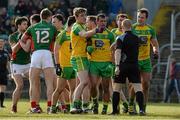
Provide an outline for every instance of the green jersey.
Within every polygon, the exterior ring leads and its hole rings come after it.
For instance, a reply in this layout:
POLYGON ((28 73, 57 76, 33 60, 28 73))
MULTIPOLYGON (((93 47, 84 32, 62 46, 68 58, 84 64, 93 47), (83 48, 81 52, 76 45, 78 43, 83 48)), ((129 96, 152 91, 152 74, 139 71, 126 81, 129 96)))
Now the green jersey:
POLYGON ((57 32, 56 28, 52 25, 51 24, 46 22, 47 21, 40 21, 40 22, 28 28, 25 34, 27 34, 27 35, 32 37, 32 48, 34 51, 37 50, 41 50, 43 49, 48 50, 52 50, 53 48, 53 44, 55 40, 57 32))
MULTIPOLYGON (((20 48, 16 53, 12 52, 12 60, 11 58, 12 63, 17 64, 23 65, 26 64, 30 63, 30 52, 26 52, 22 49, 24 48, 20 48)), ((17 31, 17 32, 14 33, 9 36, 9 42, 12 43, 17 43, 21 37, 23 35, 17 31)))

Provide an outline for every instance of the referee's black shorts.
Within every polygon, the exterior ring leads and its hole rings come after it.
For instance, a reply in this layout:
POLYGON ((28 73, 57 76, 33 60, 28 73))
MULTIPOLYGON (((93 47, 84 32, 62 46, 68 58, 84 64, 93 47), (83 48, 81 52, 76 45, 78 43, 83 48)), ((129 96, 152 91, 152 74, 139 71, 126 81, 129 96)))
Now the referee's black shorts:
POLYGON ((114 78, 114 82, 117 83, 126 83, 126 78, 128 78, 129 82, 134 83, 138 83, 142 82, 140 80, 140 72, 138 67, 138 63, 121 63, 120 66, 120 71, 119 75, 114 78))
POLYGON ((7 74, 1 73, 0 73, 0 85, 7 85, 7 79, 8 81, 7 74))

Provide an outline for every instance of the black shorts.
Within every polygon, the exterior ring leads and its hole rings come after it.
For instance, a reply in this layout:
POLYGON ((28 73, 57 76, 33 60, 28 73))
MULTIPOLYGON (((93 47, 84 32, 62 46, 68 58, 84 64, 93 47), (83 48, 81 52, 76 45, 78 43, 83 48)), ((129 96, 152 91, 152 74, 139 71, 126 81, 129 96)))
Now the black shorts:
POLYGON ((115 77, 114 82, 117 83, 124 83, 126 82, 126 78, 128 78, 129 82, 134 83, 138 83, 142 82, 140 80, 140 72, 138 67, 138 63, 121 63, 120 66, 120 73, 119 75, 115 77))
POLYGON ((8 77, 7 79, 7 74, 0 74, 0 85, 7 85, 7 81, 8 77))

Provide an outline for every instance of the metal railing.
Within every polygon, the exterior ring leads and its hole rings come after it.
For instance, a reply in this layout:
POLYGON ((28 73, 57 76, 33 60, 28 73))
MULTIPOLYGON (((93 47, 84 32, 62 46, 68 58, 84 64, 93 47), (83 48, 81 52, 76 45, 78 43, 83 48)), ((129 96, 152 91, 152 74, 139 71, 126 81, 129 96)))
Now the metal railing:
POLYGON ((167 64, 165 78, 164 82, 163 97, 165 100, 167 86, 169 75, 169 69, 171 58, 174 52, 176 51, 180 51, 180 43, 174 43, 174 41, 176 38, 176 27, 175 27, 177 19, 180 15, 180 12, 179 12, 175 14, 175 11, 173 11, 171 15, 171 30, 170 45, 170 56, 169 54, 167 64))

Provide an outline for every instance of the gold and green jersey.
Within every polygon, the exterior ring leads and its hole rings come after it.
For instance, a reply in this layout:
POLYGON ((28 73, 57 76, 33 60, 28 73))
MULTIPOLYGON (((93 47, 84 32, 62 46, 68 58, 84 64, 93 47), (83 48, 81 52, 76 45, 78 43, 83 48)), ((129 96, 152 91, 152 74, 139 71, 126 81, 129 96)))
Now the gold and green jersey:
POLYGON ((132 28, 132 32, 137 35, 140 39, 141 40, 140 42, 139 53, 138 60, 144 60, 150 58, 150 47, 151 39, 156 39, 156 33, 153 27, 147 24, 143 26, 142 26, 137 23, 135 23, 132 28))
POLYGON ((60 65, 63 67, 71 67, 72 65, 70 63, 71 54, 70 41, 70 32, 69 32, 65 30, 64 30, 62 31, 60 32, 62 33, 59 33, 56 39, 56 42, 61 46, 59 52, 59 57, 60 65))
POLYGON ((116 36, 114 37, 116 37, 124 33, 118 29, 120 28, 115 28, 110 31, 116 36))
MULTIPOLYGON (((11 59, 12 63, 17 64, 23 65, 26 64, 30 63, 30 52, 26 52, 22 49, 24 48, 20 48, 16 53, 12 52, 12 58, 11 59)), ((15 32, 9 36, 9 42, 12 43, 17 43, 20 39, 22 35, 23 34, 17 31, 15 32)))
POLYGON ((111 62, 112 60, 112 56, 110 47, 113 42, 114 42, 115 38, 114 34, 107 29, 104 31, 102 32, 104 33, 97 33, 91 37, 92 41, 92 45, 94 49, 94 50, 91 55, 90 61, 103 62, 111 62))
POLYGON ((70 34, 71 38, 72 52, 72 57, 87 57, 86 47, 87 45, 86 38, 84 37, 79 36, 79 32, 83 30, 86 30, 84 25, 78 24, 80 23, 76 23, 72 26, 71 35, 70 34))

